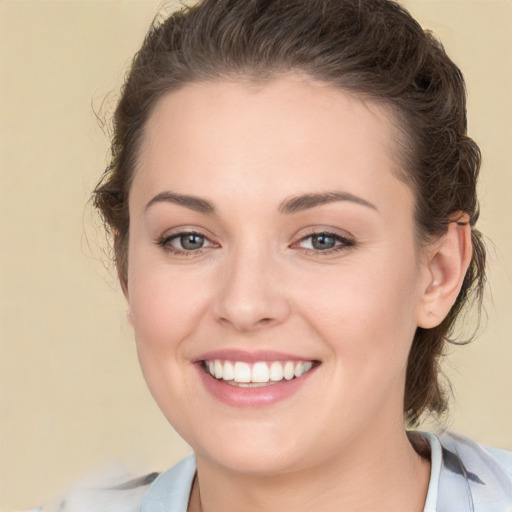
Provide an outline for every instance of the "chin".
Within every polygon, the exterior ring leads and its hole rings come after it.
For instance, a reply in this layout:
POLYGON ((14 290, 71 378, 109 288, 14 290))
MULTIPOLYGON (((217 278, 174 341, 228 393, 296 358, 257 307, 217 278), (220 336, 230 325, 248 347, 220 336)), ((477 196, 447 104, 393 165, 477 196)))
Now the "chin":
POLYGON ((221 467, 228 471, 243 474, 257 476, 268 476, 287 473, 296 470, 303 469, 314 463, 314 459, 318 456, 318 442, 314 435, 309 440, 304 436, 299 434, 301 429, 286 427, 281 424, 274 423, 258 424, 246 424, 242 423, 224 428, 211 428, 207 439, 203 436, 193 439, 189 437, 187 441, 192 447, 199 461, 204 460, 221 467))
POLYGON ((261 477, 287 473, 298 469, 298 464, 304 465, 304 455, 295 450, 292 454, 283 450, 277 451, 274 449, 262 449, 251 446, 241 445, 238 443, 232 443, 231 446, 221 450, 211 450, 203 454, 200 450, 196 450, 196 457, 209 459, 212 463, 222 467, 227 471, 250 476, 257 476, 261 477))

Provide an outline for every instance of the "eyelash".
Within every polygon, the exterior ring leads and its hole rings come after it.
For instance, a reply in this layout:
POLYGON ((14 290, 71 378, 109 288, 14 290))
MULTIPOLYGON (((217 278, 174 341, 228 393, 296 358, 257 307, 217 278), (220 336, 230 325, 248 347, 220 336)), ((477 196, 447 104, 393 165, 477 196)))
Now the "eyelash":
POLYGON ((333 248, 321 250, 315 249, 303 248, 304 252, 309 255, 319 255, 324 256, 346 250, 351 247, 355 246, 355 240, 340 235, 332 232, 320 230, 321 231, 313 231, 304 236, 301 237, 298 242, 294 243, 293 246, 305 241, 306 240, 315 236, 319 237, 323 236, 334 239, 336 244, 333 248))
POLYGON ((177 256, 195 256, 199 255, 203 253, 203 247, 193 250, 178 249, 172 246, 171 242, 184 236, 195 235, 209 241, 208 237, 201 233, 197 231, 192 230, 190 231, 185 231, 181 232, 171 235, 162 237, 156 242, 158 246, 162 247, 166 251, 171 253, 177 256))
MULTIPOLYGON (((354 240, 329 231, 313 231, 301 237, 298 241, 291 245, 292 248, 310 238, 323 236, 334 239, 336 245, 332 248, 323 250, 306 248, 302 248, 305 254, 312 255, 327 255, 346 250, 356 244, 354 240)), ((197 231, 184 231, 171 235, 162 237, 155 243, 166 251, 178 256, 196 256, 201 255, 204 251, 204 247, 189 250, 183 249, 178 249, 172 246, 171 242, 184 236, 195 235, 204 239, 214 246, 216 245, 208 239, 205 235, 197 231)))

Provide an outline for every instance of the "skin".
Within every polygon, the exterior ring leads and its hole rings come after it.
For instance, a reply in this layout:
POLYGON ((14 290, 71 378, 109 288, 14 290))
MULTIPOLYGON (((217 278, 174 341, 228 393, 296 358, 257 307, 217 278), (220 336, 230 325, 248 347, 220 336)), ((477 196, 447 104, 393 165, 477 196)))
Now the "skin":
POLYGON ((429 462, 418 456, 406 438, 403 422, 403 399, 407 357, 416 327, 431 327, 440 322, 455 299, 470 256, 467 227, 453 225, 441 240, 422 250, 415 240, 412 191, 400 180, 394 121, 387 108, 299 76, 282 76, 262 85, 224 81, 188 85, 160 99, 148 121, 129 200, 130 230, 127 297, 142 370, 149 387, 165 416, 196 452, 198 473, 189 505, 190 511, 367 510, 422 511, 429 481, 429 462), (193 360, 215 349, 276 350, 321 362, 298 392, 282 401, 262 408, 236 408, 219 402, 204 388, 193 360), (350 194, 368 203, 342 199, 292 213, 280 213, 280 204, 293 196, 334 191, 350 194), (151 199, 166 192, 200 197, 213 205, 214 213, 202 213, 170 201, 151 199), (169 236, 192 230, 205 236, 203 249, 181 254, 172 252, 181 245, 169 236), (311 231, 335 233, 351 243, 337 242, 335 253, 312 249, 311 231))

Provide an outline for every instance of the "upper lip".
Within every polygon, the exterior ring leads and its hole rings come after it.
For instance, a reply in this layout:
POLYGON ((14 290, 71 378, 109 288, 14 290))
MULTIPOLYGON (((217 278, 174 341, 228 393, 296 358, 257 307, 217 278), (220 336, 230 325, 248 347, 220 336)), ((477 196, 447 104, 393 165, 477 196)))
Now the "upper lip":
POLYGON ((202 354, 191 361, 194 362, 199 362, 213 360, 239 361, 243 362, 252 363, 263 361, 315 361, 315 359, 294 354, 270 350, 265 350, 249 351, 238 349, 221 349, 217 350, 211 351, 202 354))

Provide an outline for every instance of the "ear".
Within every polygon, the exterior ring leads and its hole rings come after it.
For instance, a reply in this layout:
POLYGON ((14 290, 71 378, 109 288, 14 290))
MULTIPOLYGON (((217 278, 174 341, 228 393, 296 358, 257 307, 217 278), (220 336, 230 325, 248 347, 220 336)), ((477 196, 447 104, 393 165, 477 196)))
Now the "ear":
POLYGON ((428 329, 435 327, 441 323, 448 314, 458 295, 471 260, 472 253, 471 229, 468 214, 457 213, 449 225, 445 234, 433 244, 425 249, 424 261, 422 262, 424 269, 424 279, 422 284, 421 295, 417 313, 417 326, 428 329))

